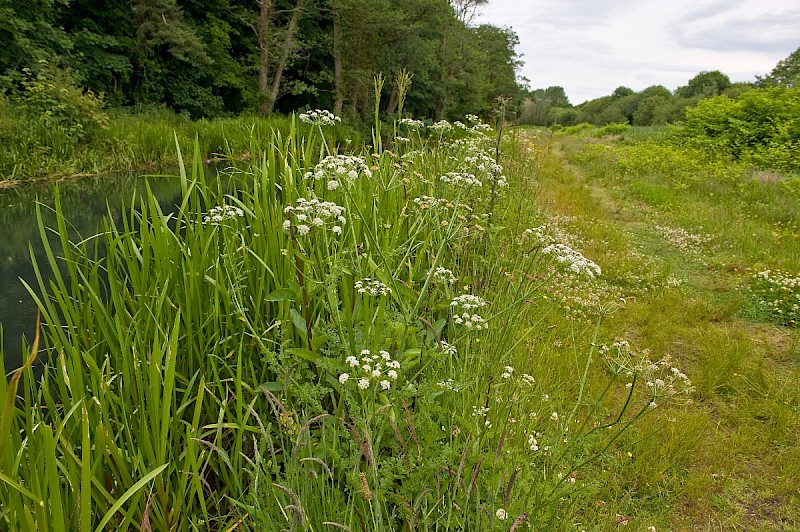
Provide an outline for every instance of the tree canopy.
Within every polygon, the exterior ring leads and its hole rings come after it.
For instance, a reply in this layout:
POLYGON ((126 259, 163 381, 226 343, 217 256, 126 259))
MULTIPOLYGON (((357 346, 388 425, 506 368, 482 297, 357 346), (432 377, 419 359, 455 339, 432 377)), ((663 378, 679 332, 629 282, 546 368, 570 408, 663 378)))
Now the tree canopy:
MULTIPOLYGON (((496 96, 519 98, 517 37, 511 29, 472 24, 476 11, 486 0, 8 0, 0 8, 0 40, 8 44, 0 50, 0 92, 19 91, 26 72, 40 73, 40 61, 46 59, 51 68, 66 69, 81 87, 103 95, 108 103, 141 108, 164 105, 195 117, 235 114, 248 110, 287 111, 310 107, 337 108, 353 114, 366 113, 371 104, 372 77, 380 71, 390 79, 403 68, 413 74, 413 84, 405 107, 414 115, 439 119, 489 111, 496 96)), ((389 113, 397 106, 396 95, 387 83, 382 104, 389 113)))
POLYGON ((772 71, 767 75, 763 77, 759 77, 757 84, 761 86, 773 86, 796 87, 800 86, 800 47, 786 58, 778 62, 772 71))

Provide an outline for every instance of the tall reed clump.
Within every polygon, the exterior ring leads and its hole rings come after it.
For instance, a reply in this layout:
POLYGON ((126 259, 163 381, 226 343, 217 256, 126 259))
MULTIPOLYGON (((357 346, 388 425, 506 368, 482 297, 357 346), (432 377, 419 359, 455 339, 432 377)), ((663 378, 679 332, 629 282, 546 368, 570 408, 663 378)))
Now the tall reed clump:
POLYGON ((301 136, 294 120, 287 134, 275 132, 246 168, 232 169, 227 178, 206 179, 197 147, 190 172, 181 167, 182 204, 167 211, 149 194, 115 223, 110 216, 97 236, 74 243, 67 238, 67 221, 58 215, 61 250, 52 248, 40 223, 48 264, 37 265, 40 286, 29 288, 41 308, 47 369, 38 383, 24 367, 0 386, 5 402, 0 442, 0 523, 11 530, 114 529, 390 530, 394 529, 469 530, 513 529, 562 518, 574 491, 576 472, 614 442, 616 433, 646 413, 668 391, 637 386, 637 379, 658 371, 617 346, 608 359, 612 377, 626 376, 631 384, 620 399, 620 416, 606 420, 610 386, 590 403, 584 395, 591 354, 574 388, 575 405, 551 404, 537 379, 519 368, 530 366, 529 339, 545 330, 537 296, 550 257, 578 272, 576 257, 514 237, 523 230, 505 209, 520 203, 507 199, 509 183, 496 159, 490 128, 473 116, 468 124, 439 122, 425 135, 419 121, 400 119, 391 148, 363 154, 339 154, 328 130, 338 119, 324 110, 300 115, 309 132, 301 136), (498 209, 490 227, 488 206, 498 209), (42 271, 51 270, 55 279, 47 283, 42 271))

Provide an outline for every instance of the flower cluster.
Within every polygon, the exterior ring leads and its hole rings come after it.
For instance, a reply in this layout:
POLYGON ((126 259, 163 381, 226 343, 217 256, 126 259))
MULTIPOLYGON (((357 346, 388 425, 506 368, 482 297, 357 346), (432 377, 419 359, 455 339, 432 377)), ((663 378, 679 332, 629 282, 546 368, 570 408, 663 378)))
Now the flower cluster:
POLYGON ((452 391, 457 392, 462 389, 455 383, 455 381, 451 378, 445 380, 441 380, 436 383, 437 386, 444 389, 448 391, 452 391))
POLYGON ((384 390, 388 390, 392 387, 392 382, 397 380, 398 376, 397 370, 401 367, 400 363, 396 360, 392 359, 391 355, 386 351, 382 350, 376 355, 372 355, 370 351, 365 349, 360 352, 360 359, 354 356, 347 357, 345 361, 348 365, 353 370, 358 372, 358 376, 352 376, 347 373, 340 374, 338 380, 343 385, 352 380, 356 381, 359 389, 366 390, 375 387, 384 390))
POLYGON ((424 210, 431 209, 445 209, 452 208, 453 204, 448 200, 424 195, 413 199, 413 201, 419 208, 424 210))
POLYGON ((446 133, 452 130, 453 128, 452 124, 445 120, 441 120, 429 126, 430 129, 440 134, 446 133))
POLYGON ((328 179, 327 186, 328 190, 334 190, 339 187, 340 180, 344 179, 351 183, 362 175, 368 177, 373 176, 363 157, 343 155, 333 155, 326 157, 315 166, 313 172, 308 172, 303 176, 307 179, 312 178, 319 180, 328 179))
POLYGON ((468 294, 464 294, 453 298, 450 304, 453 312, 453 321, 459 325, 463 325, 468 329, 484 330, 488 328, 488 324, 484 318, 478 314, 470 311, 486 306, 487 302, 480 297, 468 294))
POLYGON ((451 307, 459 307, 464 310, 470 310, 485 307, 488 303, 480 297, 469 294, 463 294, 452 299, 451 304, 450 302, 451 307))
POLYGON ((526 243, 530 240, 540 242, 545 240, 545 229, 544 225, 539 227, 525 229, 516 240, 521 245, 526 243))
POLYGON ((391 291, 391 289, 379 280, 374 280, 370 278, 365 278, 354 283, 356 291, 360 294, 365 294, 376 297, 388 295, 391 291))
POLYGON ((241 208, 229 205, 215 206, 210 210, 208 214, 204 216, 203 223, 218 224, 226 220, 244 216, 244 212, 241 208))
POLYGON ((443 340, 438 343, 438 346, 440 351, 444 354, 450 356, 457 356, 458 352, 456 347, 443 340))
POLYGON ((455 186, 474 186, 481 187, 483 183, 473 175, 468 173, 460 172, 448 172, 440 178, 443 183, 455 186))
POLYGON ((796 326, 800 323, 800 274, 794 276, 781 270, 766 270, 754 274, 752 279, 751 290, 759 305, 770 313, 770 315, 783 325, 796 326))
POLYGON ((485 133, 491 131, 491 126, 485 123, 477 116, 473 114, 467 114, 465 117, 467 121, 471 124, 471 131, 481 132, 485 133))
POLYGON ((599 346, 598 351, 605 361, 612 373, 631 377, 635 374, 641 374, 656 371, 658 367, 645 356, 641 356, 634 352, 628 341, 623 340, 613 342, 610 346, 606 344, 599 346))
POLYGON ((557 262, 567 267, 568 270, 580 275, 585 275, 591 278, 601 275, 601 269, 598 265, 575 250, 564 244, 552 244, 542 248, 542 253, 546 255, 552 255, 557 262))
POLYGON ((341 121, 341 118, 326 110, 317 110, 306 112, 299 115, 300 120, 304 122, 316 125, 335 125, 336 123, 341 121))
POLYGON ((504 370, 502 374, 501 373, 501 378, 507 380, 512 379, 515 375, 519 375, 522 382, 527 386, 531 386, 535 383, 535 379, 530 375, 526 373, 518 374, 512 366, 508 365, 504 366, 504 370))
POLYGON ((653 228, 665 239, 667 243, 685 253, 694 254, 699 254, 702 250, 703 246, 711 242, 712 238, 710 234, 700 235, 692 233, 680 227, 675 227, 656 225, 653 228))
POLYGON ((487 137, 481 135, 454 140, 448 144, 456 169, 467 174, 473 175, 484 183, 489 182, 493 183, 500 189, 508 187, 508 180, 503 174, 503 168, 492 155, 493 148, 487 137))
POLYGON ((495 161, 496 160, 484 151, 478 151, 472 155, 468 156, 463 159, 463 163, 473 172, 477 175, 485 175, 496 182, 497 186, 501 188, 507 187, 508 183, 506 178, 503 174, 503 167, 495 161))
POLYGON ((441 267, 437 267, 433 273, 433 279, 436 283, 441 284, 452 284, 456 282, 456 278, 451 270, 441 267))
POLYGON ((423 127, 424 125, 422 121, 409 118, 403 118, 399 120, 399 124, 404 125, 410 128, 418 129, 423 127))
POLYGON ((303 198, 299 198, 294 205, 285 206, 284 211, 288 218, 283 222, 283 229, 289 231, 293 226, 299 235, 306 235, 314 228, 321 228, 331 223, 331 231, 337 235, 342 233, 342 225, 346 224, 346 219, 343 215, 344 208, 332 202, 324 202, 314 198, 307 200, 303 198))
MULTIPOLYGON (((651 407, 657 407, 656 400, 671 399, 677 396, 690 394, 694 388, 689 378, 678 368, 673 365, 670 357, 666 356, 655 362, 649 360, 647 351, 640 353, 635 352, 627 341, 616 341, 609 346, 604 344, 599 347, 598 351, 603 357, 607 366, 612 373, 630 378, 636 378, 645 381, 648 398, 651 407)), ((629 382, 626 386, 629 389, 633 387, 633 382, 629 382)))

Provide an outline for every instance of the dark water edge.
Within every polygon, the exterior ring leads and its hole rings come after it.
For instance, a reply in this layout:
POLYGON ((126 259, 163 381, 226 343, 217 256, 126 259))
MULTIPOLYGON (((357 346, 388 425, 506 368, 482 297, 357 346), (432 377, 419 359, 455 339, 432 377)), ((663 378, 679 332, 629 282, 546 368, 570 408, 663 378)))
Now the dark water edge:
MULTIPOLYGON (((32 343, 37 314, 37 306, 22 281, 26 282, 39 293, 38 285, 31 257, 33 252, 44 276, 49 270, 37 222, 36 207, 40 203, 45 227, 56 228, 56 219, 53 209, 56 186, 60 196, 63 213, 71 232, 71 241, 81 240, 98 233, 103 219, 110 212, 118 223, 123 211, 129 210, 133 198, 141 197, 148 184, 165 212, 176 209, 181 199, 180 180, 175 169, 158 176, 146 176, 134 174, 120 174, 97 176, 58 183, 22 185, 0 191, 0 328, 2 332, 0 347, 7 373, 21 366, 26 345, 32 343)), ((48 230, 48 239, 57 257, 60 252, 59 236, 48 230)), ((207 176, 218 173, 218 167, 208 167, 207 176)))

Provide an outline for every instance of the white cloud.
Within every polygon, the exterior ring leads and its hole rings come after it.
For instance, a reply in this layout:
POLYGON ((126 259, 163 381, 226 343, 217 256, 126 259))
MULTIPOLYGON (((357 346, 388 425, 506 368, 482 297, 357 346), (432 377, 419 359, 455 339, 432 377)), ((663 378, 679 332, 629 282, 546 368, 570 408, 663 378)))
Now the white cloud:
POLYGON ((562 85, 574 103, 610 94, 616 86, 625 85, 638 91, 650 85, 664 85, 671 89, 683 84, 700 71, 721 70, 735 81, 752 81, 755 75, 769 72, 776 63, 800 46, 800 7, 795 0, 671 0, 492 0, 476 21, 512 27, 520 38, 519 52, 523 54, 525 65, 521 73, 530 80, 533 88, 562 85))

